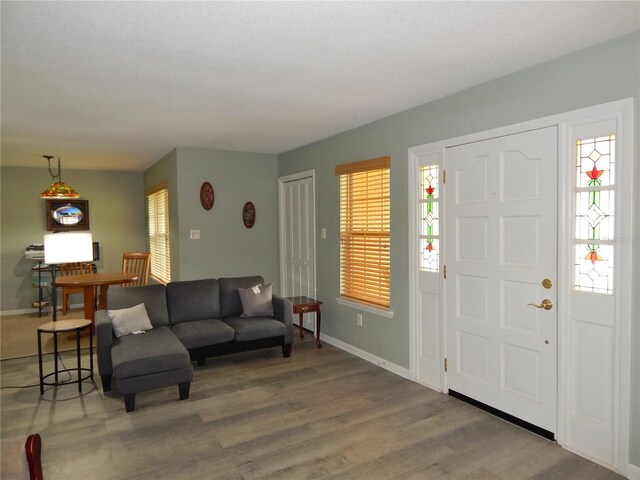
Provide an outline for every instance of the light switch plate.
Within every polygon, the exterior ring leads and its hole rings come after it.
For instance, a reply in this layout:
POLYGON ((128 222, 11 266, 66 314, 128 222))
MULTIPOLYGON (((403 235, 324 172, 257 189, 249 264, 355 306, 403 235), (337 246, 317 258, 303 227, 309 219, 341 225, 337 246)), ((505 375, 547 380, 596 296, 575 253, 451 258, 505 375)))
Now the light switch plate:
POLYGON ((190 239, 200 239, 200 230, 190 230, 190 239))

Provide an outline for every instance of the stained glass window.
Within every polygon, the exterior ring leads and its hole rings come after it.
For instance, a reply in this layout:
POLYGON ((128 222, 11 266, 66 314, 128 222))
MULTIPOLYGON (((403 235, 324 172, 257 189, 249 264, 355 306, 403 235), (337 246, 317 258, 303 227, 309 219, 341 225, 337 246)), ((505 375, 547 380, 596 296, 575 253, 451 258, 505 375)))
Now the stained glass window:
POLYGON ((439 272, 439 167, 436 165, 429 166, 423 166, 419 167, 420 177, 419 219, 420 225, 419 229, 420 267, 421 271, 439 272))
POLYGON ((576 144, 575 228, 574 289, 581 291, 609 294, 613 294, 613 280, 615 181, 615 135, 578 140, 576 144))

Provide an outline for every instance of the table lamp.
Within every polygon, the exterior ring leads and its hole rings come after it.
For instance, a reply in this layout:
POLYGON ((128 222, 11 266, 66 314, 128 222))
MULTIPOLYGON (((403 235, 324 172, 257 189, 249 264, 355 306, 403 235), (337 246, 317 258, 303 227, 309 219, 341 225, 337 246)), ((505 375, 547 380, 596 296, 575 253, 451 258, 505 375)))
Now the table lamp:
POLYGON ((57 294, 55 282, 55 265, 59 264, 81 262, 89 262, 93 260, 93 253, 92 234, 88 232, 59 232, 44 235, 44 245, 45 263, 52 265, 52 299, 53 321, 57 321, 57 294))

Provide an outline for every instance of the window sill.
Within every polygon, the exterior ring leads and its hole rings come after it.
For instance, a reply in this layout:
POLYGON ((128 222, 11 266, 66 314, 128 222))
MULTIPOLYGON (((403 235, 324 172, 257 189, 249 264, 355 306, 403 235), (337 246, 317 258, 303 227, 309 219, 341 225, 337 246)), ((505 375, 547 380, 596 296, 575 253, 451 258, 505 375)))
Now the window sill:
POLYGON ((389 318, 393 318, 394 314, 392 310, 374 306, 343 298, 344 297, 337 297, 336 299, 337 303, 342 305, 364 311, 384 317, 389 318))

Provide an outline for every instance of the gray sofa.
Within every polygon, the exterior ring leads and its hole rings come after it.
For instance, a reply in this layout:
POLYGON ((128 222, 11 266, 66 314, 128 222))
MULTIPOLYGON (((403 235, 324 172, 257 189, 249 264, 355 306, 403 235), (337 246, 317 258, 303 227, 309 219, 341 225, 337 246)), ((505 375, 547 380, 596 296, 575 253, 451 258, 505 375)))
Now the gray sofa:
POLYGON ((125 288, 113 288, 108 291, 108 311, 129 308, 143 303, 153 328, 143 334, 127 335, 116 338, 107 310, 96 311, 98 365, 104 392, 111 391, 112 377, 115 377, 119 391, 124 395, 126 412, 135 410, 135 393, 178 384, 181 399, 187 399, 193 374, 192 360, 203 366, 208 357, 266 347, 281 346, 284 357, 290 357, 292 340, 292 306, 289 300, 273 296, 273 317, 241 317, 243 310, 238 288, 248 288, 264 283, 262 276, 253 276, 174 282, 165 285, 125 288))

